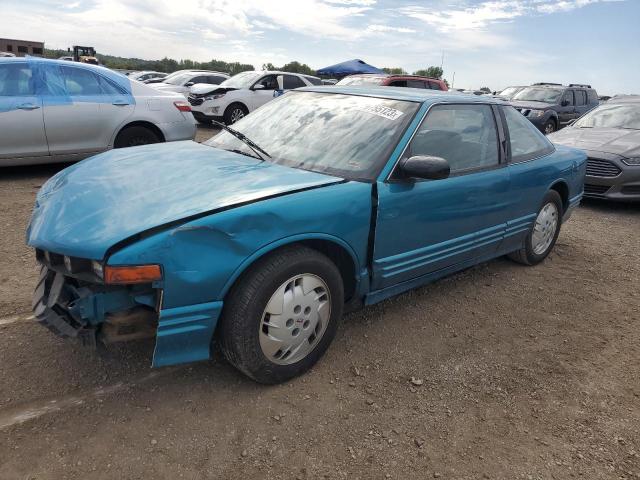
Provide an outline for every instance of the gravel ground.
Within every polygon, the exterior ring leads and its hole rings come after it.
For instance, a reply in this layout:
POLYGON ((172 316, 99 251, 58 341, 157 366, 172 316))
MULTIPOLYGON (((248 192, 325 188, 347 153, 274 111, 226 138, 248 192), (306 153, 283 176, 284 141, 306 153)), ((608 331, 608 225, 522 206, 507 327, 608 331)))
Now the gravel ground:
MULTIPOLYGON (((61 340, 27 319, 36 270, 32 252, 24 246, 24 232, 37 188, 62 166, 4 169, 0 175, 0 441, 0 479, 174 479, 319 478, 568 479, 640 479, 640 292, 638 288, 640 207, 586 202, 563 228, 556 249, 544 263, 531 269, 501 258, 347 316, 326 356, 306 375, 282 386, 266 387, 252 383, 219 358, 194 365, 154 370, 149 368, 152 343, 127 344, 98 354, 61 340)), ((199 130, 198 140, 210 136, 214 131, 199 130)))

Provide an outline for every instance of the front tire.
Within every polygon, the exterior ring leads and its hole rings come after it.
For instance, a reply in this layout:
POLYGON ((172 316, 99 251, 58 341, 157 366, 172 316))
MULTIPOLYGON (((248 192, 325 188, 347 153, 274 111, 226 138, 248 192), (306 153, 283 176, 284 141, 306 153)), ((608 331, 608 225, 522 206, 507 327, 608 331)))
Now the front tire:
POLYGON ((549 254, 553 248, 557 240, 560 231, 563 213, 563 206, 561 197, 556 191, 550 190, 545 196, 533 226, 525 239, 524 247, 508 255, 511 260, 527 265, 535 265, 543 261, 549 254))
POLYGON ((230 363, 257 382, 268 384, 281 383, 301 374, 313 366, 324 353, 335 336, 342 313, 344 301, 343 279, 334 263, 324 255, 312 249, 297 246, 284 248, 260 260, 236 282, 225 302, 220 327, 219 336, 223 353, 230 363))
POLYGON ((249 113, 247 108, 243 104, 239 103, 233 103, 226 108, 223 117, 226 125, 231 125, 235 123, 245 116, 249 113))
POLYGON ((543 134, 548 135, 555 132, 557 129, 556 123, 553 119, 549 119, 545 124, 543 128, 543 134))

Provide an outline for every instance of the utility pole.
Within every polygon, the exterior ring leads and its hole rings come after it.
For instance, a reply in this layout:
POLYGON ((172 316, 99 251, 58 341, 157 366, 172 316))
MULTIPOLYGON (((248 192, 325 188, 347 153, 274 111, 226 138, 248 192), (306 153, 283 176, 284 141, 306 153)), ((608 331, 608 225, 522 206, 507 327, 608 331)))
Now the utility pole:
POLYGON ((441 70, 443 69, 444 59, 444 49, 442 52, 441 60, 441 64, 440 66, 441 70))
POLYGON ((455 88, 454 87, 455 77, 455 72, 454 70, 452 78, 451 89, 455 88))

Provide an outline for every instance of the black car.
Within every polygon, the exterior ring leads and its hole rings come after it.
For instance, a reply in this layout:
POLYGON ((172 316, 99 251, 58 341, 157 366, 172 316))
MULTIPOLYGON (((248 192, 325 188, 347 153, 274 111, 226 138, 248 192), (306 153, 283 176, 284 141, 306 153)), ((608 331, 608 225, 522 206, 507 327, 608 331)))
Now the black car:
POLYGON ((588 154, 584 191, 584 195, 620 201, 640 201, 640 95, 632 96, 616 96, 585 115, 568 128, 549 136, 550 140, 555 143, 582 149, 588 154))
POLYGON ((567 86, 550 83, 537 83, 525 88, 513 97, 511 104, 524 115, 543 133, 549 134, 566 126, 599 104, 598 96, 595 90, 590 85, 574 84, 567 86))

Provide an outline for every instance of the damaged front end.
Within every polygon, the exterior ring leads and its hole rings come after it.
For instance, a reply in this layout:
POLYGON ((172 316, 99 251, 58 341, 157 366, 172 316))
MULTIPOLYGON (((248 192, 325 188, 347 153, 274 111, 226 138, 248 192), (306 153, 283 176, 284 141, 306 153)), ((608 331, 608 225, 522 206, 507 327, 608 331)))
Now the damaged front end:
POLYGON ((100 264, 89 260, 64 256, 37 249, 36 253, 37 259, 42 266, 40 275, 33 299, 32 308, 37 321, 62 338, 78 338, 84 345, 95 346, 98 341, 106 344, 155 337, 157 330, 159 311, 163 291, 156 282, 130 284, 126 283, 113 285, 105 283, 100 264))

